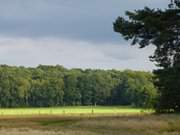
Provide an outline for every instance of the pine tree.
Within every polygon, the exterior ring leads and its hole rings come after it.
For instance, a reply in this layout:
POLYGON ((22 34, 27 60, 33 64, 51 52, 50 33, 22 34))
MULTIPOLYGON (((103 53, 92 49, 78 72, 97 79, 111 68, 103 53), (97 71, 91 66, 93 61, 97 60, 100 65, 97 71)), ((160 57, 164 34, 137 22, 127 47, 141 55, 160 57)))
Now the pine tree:
POLYGON ((126 16, 128 16, 128 19, 124 19, 123 17, 118 17, 114 24, 114 31, 119 33, 127 40, 132 40, 132 45, 139 45, 141 49, 150 45, 154 45, 156 49, 153 55, 154 56, 150 56, 150 60, 156 62, 160 68, 154 71, 156 76, 155 81, 156 86, 159 88, 159 99, 157 104, 156 109, 161 112, 180 112, 180 8, 179 10, 180 4, 180 0, 173 0, 170 5, 168 9, 163 10, 159 9, 151 9, 147 7, 141 10, 136 10, 132 12, 128 11, 126 12, 126 16))

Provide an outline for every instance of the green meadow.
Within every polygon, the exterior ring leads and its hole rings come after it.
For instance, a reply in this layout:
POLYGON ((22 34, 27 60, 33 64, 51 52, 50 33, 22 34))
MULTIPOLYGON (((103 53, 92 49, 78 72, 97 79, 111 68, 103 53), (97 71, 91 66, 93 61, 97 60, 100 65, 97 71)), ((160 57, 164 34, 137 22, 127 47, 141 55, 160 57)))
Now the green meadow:
POLYGON ((96 115, 100 114, 105 115, 112 115, 129 114, 138 114, 146 112, 147 113, 153 112, 153 110, 148 110, 140 108, 125 107, 119 106, 74 106, 76 107, 70 106, 66 106, 68 107, 60 107, 42 108, 20 108, 0 109, 0 115, 3 116, 12 115, 16 116, 27 115, 64 115, 96 115))

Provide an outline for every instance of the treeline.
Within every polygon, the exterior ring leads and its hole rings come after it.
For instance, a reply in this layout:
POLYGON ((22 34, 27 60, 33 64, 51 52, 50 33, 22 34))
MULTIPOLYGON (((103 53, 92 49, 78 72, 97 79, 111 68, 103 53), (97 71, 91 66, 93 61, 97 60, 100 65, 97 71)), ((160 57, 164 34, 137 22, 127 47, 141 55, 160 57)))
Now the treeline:
POLYGON ((15 67, 11 67, 6 65, 0 65, 0 107, 47 107, 52 106, 75 105, 130 105, 138 107, 152 107, 156 101, 157 91, 152 82, 153 74, 151 73, 126 70, 127 71, 107 70, 94 70, 86 69, 88 70, 76 69, 67 69, 59 65, 55 66, 45 66, 41 65, 36 68, 15 67))

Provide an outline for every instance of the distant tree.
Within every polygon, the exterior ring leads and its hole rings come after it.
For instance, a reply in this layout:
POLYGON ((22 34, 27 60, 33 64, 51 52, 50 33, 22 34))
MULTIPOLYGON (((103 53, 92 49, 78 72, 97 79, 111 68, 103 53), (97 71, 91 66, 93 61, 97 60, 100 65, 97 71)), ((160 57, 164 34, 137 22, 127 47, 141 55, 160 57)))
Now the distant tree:
POLYGON ((65 84, 64 95, 64 101, 65 105, 81 105, 81 94, 78 88, 77 89, 78 79, 78 74, 77 74, 75 72, 65 75, 64 80, 65 84))
POLYGON ((127 81, 128 89, 127 87, 126 93, 127 97, 131 98, 130 99, 130 103, 132 104, 132 102, 135 106, 140 107, 152 108, 156 101, 157 95, 157 91, 152 82, 153 75, 151 74, 147 74, 143 72, 132 72, 128 71, 127 74, 128 74, 127 81))
POLYGON ((92 88, 91 82, 90 84, 91 79, 89 75, 89 73, 83 73, 82 75, 78 77, 78 82, 77 87, 78 89, 81 93, 81 104, 84 105, 92 105, 92 98, 93 92, 91 86, 92 88))
POLYGON ((36 80, 32 81, 32 84, 30 92, 29 103, 30 106, 43 107, 55 106, 62 105, 63 101, 63 97, 64 93, 63 90, 64 84, 62 80, 57 80, 53 78, 52 78, 48 80, 36 80))
POLYGON ((157 105, 157 110, 163 112, 175 111, 178 112, 180 111, 180 82, 180 52, 180 17, 179 0, 176 0, 171 2, 175 6, 170 5, 171 8, 165 10, 157 9, 157 10, 146 7, 141 10, 137 10, 133 12, 127 11, 125 16, 128 16, 128 19, 124 19, 123 17, 118 17, 114 24, 114 31, 119 33, 127 40, 132 40, 132 45, 138 44, 141 49, 149 45, 154 45, 156 49, 155 50, 154 55, 150 57, 151 60, 156 62, 158 66, 162 68, 154 71, 156 78, 155 83, 157 87, 158 85, 159 91, 159 101, 157 105))
POLYGON ((145 103, 147 103, 147 99, 150 99, 149 104, 155 96, 155 95, 150 94, 154 92, 153 85, 151 81, 152 75, 146 72, 125 71, 109 70, 93 70, 71 69, 68 70, 60 66, 45 66, 41 65, 36 68, 12 67, 4 65, 0 65, 0 107, 47 107, 51 106, 72 105, 130 105, 134 104, 140 107, 144 107, 145 103), (132 96, 135 92, 137 97, 141 97, 141 100, 138 100, 132 96), (153 98, 145 98, 143 97, 148 95, 148 97, 152 96, 153 98), (136 104, 141 101, 141 104, 136 104))
POLYGON ((148 74, 144 72, 139 72, 125 71, 123 74, 123 78, 121 78, 121 81, 117 87, 115 87, 115 89, 113 92, 113 99, 114 104, 129 105, 135 106, 138 107, 152 108, 156 101, 157 95, 157 90, 154 86, 152 82, 153 75, 152 74, 148 74))
POLYGON ((91 75, 91 83, 90 83, 92 87, 91 86, 93 93, 92 103, 95 104, 93 105, 100 104, 98 105, 108 104, 108 99, 109 99, 111 95, 111 91, 113 87, 112 79, 110 75, 108 73, 101 71, 97 71, 92 74, 91 75))

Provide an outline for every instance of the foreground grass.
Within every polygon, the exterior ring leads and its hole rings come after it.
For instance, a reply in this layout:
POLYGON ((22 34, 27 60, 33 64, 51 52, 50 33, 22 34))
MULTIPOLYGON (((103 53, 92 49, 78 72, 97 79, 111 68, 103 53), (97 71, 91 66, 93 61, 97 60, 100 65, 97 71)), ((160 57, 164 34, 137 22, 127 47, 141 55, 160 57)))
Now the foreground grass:
MULTIPOLYGON (((128 107, 116 106, 112 107, 104 106, 98 106, 94 107, 88 106, 83 106, 75 107, 69 106, 71 107, 65 107, 47 108, 24 108, 4 109, 0 109, 0 114, 1 116, 14 115, 18 116, 27 115, 64 115, 81 115, 86 114, 84 115, 91 114, 108 114, 112 115, 121 114, 135 114, 144 112, 148 112, 148 110, 137 108, 128 107)), ((152 111, 153 110, 149 111, 152 112, 152 111)))
POLYGON ((0 135, 57 135, 180 135, 180 115, 161 115, 143 114, 139 115, 138 113, 133 115, 117 116, 107 116, 101 117, 97 116, 93 117, 86 116, 88 117, 61 116, 41 116, 21 117, 0 117, 0 135))

